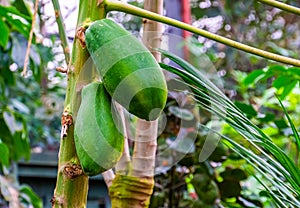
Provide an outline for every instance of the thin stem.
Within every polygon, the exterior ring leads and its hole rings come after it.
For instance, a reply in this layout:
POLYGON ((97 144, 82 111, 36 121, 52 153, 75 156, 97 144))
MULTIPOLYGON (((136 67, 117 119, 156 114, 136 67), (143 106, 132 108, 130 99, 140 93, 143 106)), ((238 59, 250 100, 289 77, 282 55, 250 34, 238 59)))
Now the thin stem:
POLYGON ((63 18, 61 12, 60 6, 58 0, 52 0, 52 3, 54 8, 56 20, 58 27, 59 34, 61 41, 61 46, 62 46, 65 57, 66 64, 68 65, 70 60, 70 50, 68 44, 67 38, 65 30, 65 26, 63 22, 63 18))
POLYGON ((289 5, 278 1, 272 0, 257 0, 257 1, 262 3, 265 4, 269 5, 273 7, 275 7, 282 10, 298 15, 300 15, 300 8, 289 5))
POLYGON ((34 11, 34 15, 33 13, 31 28, 28 41, 28 45, 27 46, 25 58, 24 65, 22 73, 23 76, 26 76, 27 72, 27 66, 30 54, 30 49, 33 37, 34 27, 36 19, 36 17, 38 9, 38 0, 36 0, 35 2, 34 11))
POLYGON ((300 67, 300 60, 295 59, 283 56, 269 52, 253 47, 249 46, 227 38, 209 32, 195 27, 179 21, 142 9, 128 4, 117 1, 107 1, 105 4, 106 10, 107 12, 112 11, 119 11, 138 16, 153 20, 160 22, 183 29, 202 36, 232 47, 252 54, 266 58, 272 60, 283 63, 300 67))

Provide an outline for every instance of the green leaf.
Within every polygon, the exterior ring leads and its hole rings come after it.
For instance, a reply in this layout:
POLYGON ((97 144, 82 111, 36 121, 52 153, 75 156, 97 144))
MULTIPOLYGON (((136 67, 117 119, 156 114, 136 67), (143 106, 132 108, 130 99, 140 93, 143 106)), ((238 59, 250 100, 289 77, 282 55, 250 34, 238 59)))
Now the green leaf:
POLYGON ((267 72, 267 74, 276 75, 281 75, 281 74, 286 72, 287 71, 285 67, 280 65, 271 65, 273 66, 269 66, 267 72))
POLYGON ((30 58, 30 69, 32 70, 34 78, 38 83, 42 81, 41 80, 42 74, 41 75, 42 69, 43 69, 41 64, 37 63, 38 60, 36 59, 30 58))
POLYGON ((284 88, 283 92, 281 93, 280 94, 280 99, 283 100, 284 100, 287 95, 294 89, 298 82, 298 80, 293 80, 292 82, 285 87, 284 88))
POLYGON ((257 116, 257 112, 256 111, 253 107, 252 105, 244 103, 237 101, 235 101, 234 104, 243 112, 247 115, 251 117, 253 117, 257 116))
POLYGON ((296 75, 300 77, 300 68, 298 67, 291 67, 287 69, 289 74, 291 74, 296 75))
POLYGON ((12 49, 11 54, 14 61, 18 66, 19 67, 23 67, 25 59, 24 53, 24 49, 26 49, 27 45, 27 41, 22 35, 18 34, 15 33, 12 38, 12 49))
POLYGON ((26 159, 24 160, 29 160, 30 156, 30 146, 29 142, 27 138, 23 138, 22 136, 23 132, 19 131, 18 132, 17 131, 13 137, 12 146, 13 148, 12 157, 14 161, 17 161, 23 157, 26 159))
POLYGON ((256 70, 252 71, 249 75, 247 75, 243 82, 245 84, 243 85, 248 85, 258 81, 265 73, 264 71, 260 69, 261 70, 256 70))
POLYGON ((3 119, 4 120, 0 119, 0 134, 4 143, 9 147, 10 153, 10 158, 16 161, 23 157, 27 160, 30 158, 30 146, 28 138, 26 126, 26 122, 23 117, 19 115, 15 112, 6 111, 1 115, 3 115, 3 119))
POLYGON ((242 170, 237 168, 238 169, 233 169, 231 172, 231 176, 236 180, 243 180, 247 179, 247 177, 246 173, 242 170))
MULTIPOLYGON (((25 24, 21 21, 17 19, 9 18, 7 20, 12 26, 12 30, 14 30, 18 32, 28 39, 29 39, 30 28, 30 24, 25 24)), ((35 36, 33 36, 32 43, 35 43, 35 36)))
POLYGON ((224 171, 220 173, 220 175, 223 179, 227 179, 232 180, 239 181, 247 179, 247 177, 246 173, 242 170, 238 168, 234 168, 236 169, 229 169, 224 171))
POLYGON ((281 99, 277 97, 278 100, 282 109, 284 110, 285 115, 287 118, 292 129, 296 142, 298 150, 299 152, 300 148, 300 138, 297 130, 293 122, 288 113, 281 100, 279 100, 281 99))
MULTIPOLYGON (((28 39, 29 37, 29 32, 31 28, 31 17, 29 17, 21 13, 14 7, 5 7, 0 5, 0 16, 4 18, 11 29, 11 31, 15 30, 22 34, 28 39)), ((35 42, 35 40, 32 41, 35 42)))
POLYGON ((0 159, 0 163, 5 166, 8 167, 9 165, 9 149, 6 144, 2 143, 1 139, 0 141, 0 155, 1 155, 0 159))
POLYGON ((26 185, 22 185, 19 190, 20 192, 20 197, 21 197, 23 202, 24 202, 28 205, 29 205, 28 207, 38 208, 42 208, 43 206, 42 200, 39 197, 30 187, 26 185), (30 206, 31 205, 33 206, 30 206))
POLYGON ((32 14, 31 14, 30 10, 23 0, 15 0, 13 4, 12 4, 20 13, 32 18, 32 14))
MULTIPOLYGON (((268 181, 274 188, 274 193, 272 189, 270 191, 276 199, 275 202, 280 207, 289 207, 283 205, 292 203, 300 207, 299 199, 300 197, 300 171, 298 167, 290 157, 279 147, 272 141, 270 137, 263 132, 261 128, 257 126, 247 118, 245 116, 236 105, 221 92, 206 76, 202 74, 190 64, 177 56, 162 50, 158 50, 166 56, 179 65, 182 69, 169 66, 164 64, 160 64, 161 67, 169 71, 174 73, 184 80, 184 83, 193 90, 193 95, 199 106, 216 115, 230 125, 234 129, 241 134, 245 140, 249 143, 250 147, 245 148, 232 139, 229 138, 212 129, 209 130, 221 136, 228 142, 225 143, 242 157, 263 176, 263 179, 268 181), (256 153, 260 151, 260 155, 256 153)), ((284 69, 283 67, 278 70, 284 69)))
POLYGON ((14 135, 16 131, 16 122, 14 116, 11 112, 7 111, 6 111, 4 112, 3 113, 3 118, 6 124, 6 125, 10 131, 11 135, 14 135))
POLYGON ((283 119, 278 119, 280 120, 275 120, 274 122, 276 126, 280 129, 284 129, 289 127, 288 126, 285 120, 283 119))
POLYGON ((23 129, 23 124, 17 120, 15 118, 15 114, 14 116, 13 112, 8 111, 4 111, 3 114, 3 118, 5 122, 11 133, 11 135, 14 135, 16 131, 22 131, 23 129))
POLYGON ((11 6, 4 6, 0 5, 0 15, 6 17, 14 15, 19 16, 21 18, 23 18, 29 22, 31 22, 31 16, 27 16, 26 14, 23 14, 16 9, 15 7, 11 6))
POLYGON ((300 81, 296 79, 291 75, 282 75, 275 79, 275 80, 272 85, 279 91, 276 92, 280 95, 280 99, 282 100, 285 99, 286 96, 294 89, 296 85, 296 84, 300 81))
POLYGON ((9 148, 13 145, 11 145, 12 141, 12 136, 8 127, 7 126, 5 121, 3 117, 2 118, 0 114, 0 137, 3 143, 4 142, 9 148))
POLYGON ((0 38, 0 46, 3 46, 1 47, 6 48, 7 43, 9 38, 9 29, 8 27, 2 19, 0 17, 0 29, 1 33, 0 38))
POLYGON ((278 78, 274 80, 272 85, 277 89, 281 89, 279 88, 284 87, 286 86, 291 82, 293 81, 293 78, 289 76, 282 76, 278 77, 278 78))
POLYGON ((24 114, 28 114, 30 113, 30 109, 25 104, 21 102, 17 99, 15 98, 13 98, 10 100, 15 110, 16 108, 20 113, 24 114))
POLYGON ((274 120, 275 119, 275 115, 272 113, 266 113, 264 117, 258 118, 261 122, 269 122, 274 120))

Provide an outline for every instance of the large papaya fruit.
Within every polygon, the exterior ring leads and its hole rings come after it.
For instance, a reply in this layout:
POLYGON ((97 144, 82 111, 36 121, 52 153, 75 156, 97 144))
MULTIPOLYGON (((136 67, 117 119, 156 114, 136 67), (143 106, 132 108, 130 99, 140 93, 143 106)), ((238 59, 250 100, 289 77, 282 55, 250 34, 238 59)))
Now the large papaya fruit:
POLYGON ((106 91, 103 84, 94 82, 89 84, 82 89, 82 99, 75 122, 74 136, 76 149, 77 154, 83 170, 87 175, 92 176, 104 172, 104 171, 113 167, 121 157, 123 150, 124 140, 121 122, 115 109, 111 102, 111 96, 106 91))
POLYGON ((101 77, 105 87, 111 96, 131 113, 142 119, 150 120, 154 120, 159 116, 165 105, 167 97, 167 86, 162 72, 157 62, 149 51, 139 40, 117 24, 111 20, 107 19, 103 19, 94 22, 88 27, 85 33, 85 39, 87 48, 92 58, 101 77))

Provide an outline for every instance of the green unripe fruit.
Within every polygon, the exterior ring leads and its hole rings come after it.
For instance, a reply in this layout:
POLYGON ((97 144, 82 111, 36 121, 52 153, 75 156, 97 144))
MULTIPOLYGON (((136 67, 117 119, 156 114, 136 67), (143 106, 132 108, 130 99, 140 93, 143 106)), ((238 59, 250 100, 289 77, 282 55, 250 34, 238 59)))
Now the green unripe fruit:
POLYGON ((142 119, 151 120, 155 120, 161 113, 165 105, 167 97, 167 86, 162 72, 157 62, 147 48, 136 38, 127 31, 114 22, 108 19, 104 19, 93 22, 87 29, 85 35, 86 46, 92 58, 101 77, 105 87, 111 96, 119 103, 131 113, 142 119))
POLYGON ((83 170, 87 175, 92 176, 103 172, 113 167, 118 161, 122 155, 124 142, 124 138, 121 132, 123 132, 121 122, 115 109, 111 102, 111 96, 106 91, 103 84, 94 82, 89 84, 82 89, 82 99, 76 119, 75 124, 74 134, 76 150, 77 154, 83 170))

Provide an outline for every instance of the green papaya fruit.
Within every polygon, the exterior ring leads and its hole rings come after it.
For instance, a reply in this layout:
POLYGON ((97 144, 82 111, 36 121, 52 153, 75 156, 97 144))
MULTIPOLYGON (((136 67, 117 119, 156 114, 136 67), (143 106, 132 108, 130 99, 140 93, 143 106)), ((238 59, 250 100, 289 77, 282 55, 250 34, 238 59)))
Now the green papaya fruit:
POLYGON ((105 89, 102 83, 93 82, 82 88, 82 99, 75 122, 74 133, 75 145, 77 154, 83 170, 87 175, 92 176, 103 172, 113 167, 117 163, 121 156, 123 151, 124 141, 122 125, 114 106, 111 101, 111 97, 105 89))
POLYGON ((162 72, 157 62, 150 52, 139 40, 117 24, 111 20, 107 19, 103 19, 94 22, 88 27, 85 33, 85 39, 87 48, 94 62, 106 89, 112 97, 132 114, 142 119, 151 120, 155 120, 161 113, 165 105, 167 97, 167 86, 162 72))

